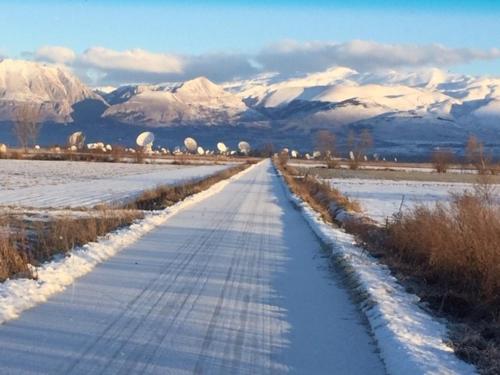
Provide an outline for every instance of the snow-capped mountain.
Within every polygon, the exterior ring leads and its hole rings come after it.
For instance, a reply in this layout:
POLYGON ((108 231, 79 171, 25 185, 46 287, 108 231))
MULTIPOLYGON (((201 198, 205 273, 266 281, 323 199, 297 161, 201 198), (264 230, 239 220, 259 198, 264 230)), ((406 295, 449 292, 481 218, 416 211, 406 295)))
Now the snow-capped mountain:
POLYGON ((285 142, 310 142, 310 134, 319 129, 328 128, 344 136, 350 128, 369 127, 378 141, 398 147, 409 142, 421 142, 433 146, 437 141, 461 143, 470 132, 478 135, 500 147, 500 140, 496 141, 500 127, 500 79, 452 74, 438 69, 423 69, 411 72, 391 71, 361 73, 347 67, 337 67, 321 72, 292 77, 283 77, 274 73, 265 73, 250 79, 215 84, 203 76, 184 82, 126 85, 115 89, 111 87, 88 88, 72 72, 58 66, 18 60, 2 60, 0 64, 0 121, 12 120, 16 107, 24 103, 34 103, 39 106, 43 120, 62 123, 73 122, 78 126, 89 128, 99 124, 101 132, 122 125, 171 129, 195 126, 213 130, 212 125, 230 125, 238 132, 246 132, 260 138, 285 142))
POLYGON ((27 61, 5 59, 0 61, 0 120, 12 120, 15 116, 15 110, 21 105, 28 103, 39 107, 40 117, 43 121, 67 122, 72 121, 73 105, 89 100, 102 101, 102 98, 85 85, 73 74, 66 69, 58 66, 27 61))
POLYGON ((351 69, 342 67, 300 77, 278 80, 272 76, 225 85, 231 90, 241 97, 246 103, 275 121, 286 122, 287 128, 296 127, 306 130, 312 130, 318 127, 339 126, 360 123, 377 125, 383 117, 383 123, 396 122, 403 118, 403 123, 408 123, 408 119, 414 119, 417 124, 423 121, 438 123, 442 121, 450 121, 458 125, 466 125, 479 122, 488 122, 500 116, 499 108, 500 94, 500 79, 453 75, 438 69, 425 69, 414 72, 403 72, 391 71, 371 73, 359 73, 351 69))
POLYGON ((126 123, 138 123, 158 126, 165 125, 216 125, 221 124, 230 125, 238 121, 246 112, 252 112, 239 96, 224 90, 223 88, 204 77, 201 77, 181 83, 161 85, 142 85, 122 87, 105 96, 111 105, 102 116, 126 123))

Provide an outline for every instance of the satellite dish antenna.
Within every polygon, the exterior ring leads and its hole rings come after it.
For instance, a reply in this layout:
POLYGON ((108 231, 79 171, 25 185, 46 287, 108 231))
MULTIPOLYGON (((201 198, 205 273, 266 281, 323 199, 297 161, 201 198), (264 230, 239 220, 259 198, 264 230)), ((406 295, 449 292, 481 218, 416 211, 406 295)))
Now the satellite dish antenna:
POLYGON ((0 144, 0 154, 2 154, 6 153, 8 148, 7 147, 5 144, 0 144))
POLYGON ((298 151, 294 150, 292 150, 291 153, 292 158, 297 158, 298 156, 298 151))
POLYGON ((142 147, 144 151, 151 152, 153 143, 155 138, 153 133, 148 131, 140 133, 136 139, 136 144, 140 147, 142 147))
POLYGON ((226 145, 222 142, 218 142, 217 145, 217 149, 218 149, 220 153, 224 153, 228 150, 227 149, 226 145))
POLYGON ((198 147, 196 140, 190 137, 186 137, 184 141, 184 144, 186 148, 189 152, 194 153, 197 151, 197 147, 198 147))
POLYGON ((83 132, 79 131, 71 134, 68 138, 68 144, 72 150, 73 149, 73 145, 77 149, 82 149, 84 145, 85 139, 83 132))
POLYGON ((251 148, 249 143, 245 141, 240 141, 238 144, 238 148, 241 153, 245 155, 248 155, 250 152, 251 148))
POLYGON ((204 155, 205 153, 205 149, 204 151, 203 147, 199 146, 197 148, 197 153, 200 155, 204 155))

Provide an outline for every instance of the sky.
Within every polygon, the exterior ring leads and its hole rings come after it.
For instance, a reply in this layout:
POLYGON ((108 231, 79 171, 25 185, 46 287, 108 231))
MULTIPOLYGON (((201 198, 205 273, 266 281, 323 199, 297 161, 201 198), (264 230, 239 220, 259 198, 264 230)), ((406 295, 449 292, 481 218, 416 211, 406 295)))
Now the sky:
POLYGON ((217 81, 248 77, 259 73, 274 71, 284 74, 300 74, 323 70, 331 66, 344 65, 357 70, 410 69, 433 66, 459 73, 500 76, 500 0, 469 0, 417 0, 285 1, 133 1, 129 0, 85 1, 0 1, 0 56, 51 62, 67 65, 85 79, 104 84, 119 84, 128 81, 151 81, 180 80, 203 74, 217 81))

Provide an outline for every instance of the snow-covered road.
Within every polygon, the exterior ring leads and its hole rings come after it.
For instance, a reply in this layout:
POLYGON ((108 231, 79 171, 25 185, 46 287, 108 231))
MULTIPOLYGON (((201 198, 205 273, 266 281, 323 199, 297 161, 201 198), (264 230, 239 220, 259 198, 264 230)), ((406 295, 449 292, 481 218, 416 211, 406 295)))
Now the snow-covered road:
POLYGON ((327 256, 301 214, 291 204, 269 161, 265 161, 229 184, 220 192, 179 212, 164 223, 78 280, 63 292, 0 327, 0 373, 17 374, 113 374, 117 373, 178 374, 384 374, 384 368, 363 319, 338 278, 329 267, 327 256))

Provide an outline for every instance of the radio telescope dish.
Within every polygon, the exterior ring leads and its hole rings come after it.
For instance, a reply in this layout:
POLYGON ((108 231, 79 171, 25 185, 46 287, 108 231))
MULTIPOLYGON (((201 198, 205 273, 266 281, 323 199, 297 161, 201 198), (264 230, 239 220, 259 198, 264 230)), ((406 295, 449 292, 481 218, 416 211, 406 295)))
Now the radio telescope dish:
POLYGON ((218 142, 217 144, 217 148, 220 153, 224 153, 228 150, 227 149, 226 145, 222 142, 218 142))
POLYGON ((238 143, 238 148, 240 152, 246 155, 248 155, 250 152, 251 148, 249 143, 245 141, 242 141, 238 143))
POLYGON ((152 147, 152 145, 154 141, 155 138, 153 133, 147 131, 140 134, 139 134, 136 140, 136 144, 141 147, 152 147))
POLYGON ((2 154, 6 153, 8 149, 7 147, 8 146, 4 144, 0 144, 0 154, 2 154))
POLYGON ((196 140, 190 137, 188 137, 184 139, 184 144, 187 150, 192 153, 196 152, 198 146, 196 140))
POLYGON ((84 145, 85 139, 83 132, 79 131, 71 134, 68 138, 68 144, 72 150, 73 149, 73 145, 76 149, 82 149, 84 145))
POLYGON ((292 150, 291 153, 291 157, 293 158, 297 158, 298 156, 298 151, 296 150, 292 150))
POLYGON ((136 139, 136 144, 140 147, 145 151, 149 153, 153 150, 152 149, 153 143, 155 138, 153 133, 151 132, 145 131, 147 132, 141 132, 136 139))
POLYGON ((205 153, 205 149, 204 151, 203 147, 199 146, 197 148, 197 153, 200 155, 204 155, 205 153))

